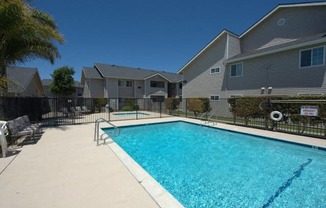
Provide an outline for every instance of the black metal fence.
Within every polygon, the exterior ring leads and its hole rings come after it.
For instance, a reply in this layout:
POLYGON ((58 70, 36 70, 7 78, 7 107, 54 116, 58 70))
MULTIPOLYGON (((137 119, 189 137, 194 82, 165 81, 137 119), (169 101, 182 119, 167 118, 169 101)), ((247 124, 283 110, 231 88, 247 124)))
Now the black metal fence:
POLYGON ((230 111, 230 107, 227 99, 222 99, 210 102, 211 111, 206 114, 200 113, 195 115, 194 112, 188 110, 188 99, 178 99, 178 105, 176 109, 167 109, 165 101, 160 101, 149 99, 121 98, 112 99, 100 98, 95 99, 85 98, 50 98, 0 97, 0 120, 10 120, 23 115, 28 115, 31 121, 40 122, 46 126, 66 125, 88 123, 93 123, 96 119, 101 118, 111 121, 140 119, 170 117, 168 116, 176 116, 200 119, 212 122, 217 122, 276 131, 317 137, 326 138, 326 127, 324 122, 320 122, 316 123, 312 122, 308 119, 304 122, 294 122, 290 120, 285 121, 275 122, 270 119, 263 118, 247 119, 233 116, 230 111))

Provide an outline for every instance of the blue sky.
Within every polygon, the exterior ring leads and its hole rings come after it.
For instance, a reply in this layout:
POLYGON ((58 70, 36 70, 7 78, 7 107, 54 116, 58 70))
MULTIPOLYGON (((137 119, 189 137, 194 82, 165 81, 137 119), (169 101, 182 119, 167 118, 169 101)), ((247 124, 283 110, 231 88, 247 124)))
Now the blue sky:
POLYGON ((54 69, 67 65, 75 69, 75 80, 80 81, 82 67, 87 66, 91 67, 96 63, 103 63, 173 72, 176 72, 223 30, 223 28, 240 35, 279 4, 289 3, 306 2, 298 0, 265 0, 250 0, 246 1, 240 0, 225 1, 211 0, 106 0, 82 1, 72 0, 33 0, 31 6, 46 12, 54 18, 65 39, 65 43, 58 46, 61 58, 56 60, 54 65, 39 59, 28 62, 23 65, 29 67, 38 67, 41 79, 50 79, 54 69))

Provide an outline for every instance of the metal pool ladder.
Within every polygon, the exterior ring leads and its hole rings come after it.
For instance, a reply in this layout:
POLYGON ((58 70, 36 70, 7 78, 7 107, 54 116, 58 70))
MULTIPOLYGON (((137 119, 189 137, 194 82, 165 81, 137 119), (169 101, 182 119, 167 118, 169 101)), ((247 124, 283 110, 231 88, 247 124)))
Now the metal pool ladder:
POLYGON ((97 141, 97 145, 99 145, 99 141, 100 139, 105 141, 107 139, 112 137, 119 136, 120 132, 120 129, 116 126, 110 122, 104 119, 105 118, 100 118, 95 121, 95 128, 94 137, 94 141, 97 141), (114 129, 113 133, 110 136, 108 133, 104 133, 100 135, 99 134, 99 124, 101 123, 104 122, 110 124, 114 129), (107 136, 107 137, 103 139, 103 136, 107 136))

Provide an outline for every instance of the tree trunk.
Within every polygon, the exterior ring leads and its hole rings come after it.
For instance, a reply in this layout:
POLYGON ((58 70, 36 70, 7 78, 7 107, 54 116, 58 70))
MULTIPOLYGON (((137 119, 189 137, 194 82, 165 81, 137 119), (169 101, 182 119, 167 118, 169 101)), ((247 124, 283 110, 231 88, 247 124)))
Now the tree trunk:
POLYGON ((4 62, 0 60, 0 83, 1 81, 0 90, 0 94, 2 97, 3 93, 6 93, 8 89, 7 75, 6 70, 6 66, 4 62))

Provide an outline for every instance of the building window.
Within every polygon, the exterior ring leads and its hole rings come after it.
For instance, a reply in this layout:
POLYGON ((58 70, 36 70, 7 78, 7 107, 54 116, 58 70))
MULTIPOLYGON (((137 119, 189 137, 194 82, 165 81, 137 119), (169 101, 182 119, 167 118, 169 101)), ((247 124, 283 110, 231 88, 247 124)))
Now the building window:
POLYGON ((129 80, 118 80, 118 86, 121 87, 133 87, 133 81, 129 80))
POLYGON ((183 87, 182 83, 179 83, 179 89, 182 89, 182 85, 183 87))
POLYGON ((211 68, 210 70, 210 74, 213 74, 220 73, 220 68, 218 67, 216 68, 211 68))
POLYGON ((242 94, 232 94, 228 96, 231 98, 242 97, 242 94))
POLYGON ((165 83, 160 81, 151 81, 150 83, 150 87, 155 88, 164 88, 165 87, 165 83))
POLYGON ((324 60, 325 56, 324 54, 325 48, 323 45, 322 47, 318 47, 306 50, 301 50, 300 53, 300 67, 302 68, 307 67, 324 65, 324 60))
POLYGON ((220 97, 219 95, 211 95, 210 98, 211 101, 219 101, 220 97))
POLYGON ((230 75, 231 77, 235 77, 242 76, 243 74, 243 63, 239 63, 231 65, 230 75))

